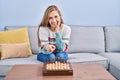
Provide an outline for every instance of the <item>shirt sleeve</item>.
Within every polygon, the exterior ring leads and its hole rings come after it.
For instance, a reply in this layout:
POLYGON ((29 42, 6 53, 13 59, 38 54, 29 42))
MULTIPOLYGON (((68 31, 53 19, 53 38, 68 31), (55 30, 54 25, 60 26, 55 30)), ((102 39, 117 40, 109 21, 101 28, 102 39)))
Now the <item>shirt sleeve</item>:
POLYGON ((68 48, 69 42, 71 31, 70 27, 68 26, 64 26, 64 29, 61 36, 60 33, 56 33, 56 44, 58 51, 66 51, 68 48))
POLYGON ((49 40, 48 39, 49 35, 48 31, 46 27, 40 27, 39 30, 39 36, 41 43, 40 50, 39 48, 39 53, 48 54, 49 54, 51 53, 46 50, 46 44, 49 44, 49 40))
POLYGON ((63 31, 62 34, 62 38, 64 43, 66 43, 66 45, 69 45, 69 43, 71 32, 71 28, 69 26, 63 25, 65 26, 63 31))
POLYGON ((62 39, 60 33, 56 33, 56 43, 57 51, 59 52, 63 51, 64 47, 65 49, 65 44, 62 39))

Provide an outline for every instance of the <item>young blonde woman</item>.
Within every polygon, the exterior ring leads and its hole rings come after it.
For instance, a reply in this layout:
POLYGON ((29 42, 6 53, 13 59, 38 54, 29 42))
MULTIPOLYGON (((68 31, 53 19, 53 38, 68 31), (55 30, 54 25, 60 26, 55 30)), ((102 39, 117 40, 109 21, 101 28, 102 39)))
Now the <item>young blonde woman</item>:
POLYGON ((66 51, 68 48, 69 40, 71 32, 71 31, 70 27, 64 24, 63 21, 62 16, 60 12, 60 11, 57 6, 53 5, 52 5, 48 7, 45 12, 42 20, 39 26, 38 31, 38 38, 40 50, 39 54, 37 56, 37 60, 39 60, 43 62, 46 62, 53 61, 53 62, 57 60, 67 61, 68 57, 68 53, 66 51))

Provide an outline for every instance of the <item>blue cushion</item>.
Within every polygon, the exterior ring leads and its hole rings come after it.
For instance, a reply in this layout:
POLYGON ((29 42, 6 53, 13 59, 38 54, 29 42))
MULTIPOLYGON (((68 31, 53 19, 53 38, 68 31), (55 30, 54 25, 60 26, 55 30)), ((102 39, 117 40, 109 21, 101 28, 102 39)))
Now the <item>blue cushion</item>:
POLYGON ((0 26, 0 31, 5 31, 5 27, 0 26))

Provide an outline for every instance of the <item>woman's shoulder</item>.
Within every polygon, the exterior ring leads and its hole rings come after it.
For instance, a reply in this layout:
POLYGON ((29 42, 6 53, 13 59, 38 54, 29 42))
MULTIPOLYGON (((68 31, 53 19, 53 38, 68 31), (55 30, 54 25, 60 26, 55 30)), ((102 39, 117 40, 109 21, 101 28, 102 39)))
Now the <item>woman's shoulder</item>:
POLYGON ((48 32, 48 27, 42 27, 42 25, 39 29, 40 34, 41 33, 48 34, 49 30, 48 32))
POLYGON ((45 27, 41 26, 40 29, 42 31, 47 31, 48 29, 48 27, 45 27))
POLYGON ((63 25, 63 29, 66 30, 71 30, 70 26, 63 24, 61 25, 63 25))
POLYGON ((62 26, 66 28, 70 28, 71 27, 65 24, 62 24, 62 26))

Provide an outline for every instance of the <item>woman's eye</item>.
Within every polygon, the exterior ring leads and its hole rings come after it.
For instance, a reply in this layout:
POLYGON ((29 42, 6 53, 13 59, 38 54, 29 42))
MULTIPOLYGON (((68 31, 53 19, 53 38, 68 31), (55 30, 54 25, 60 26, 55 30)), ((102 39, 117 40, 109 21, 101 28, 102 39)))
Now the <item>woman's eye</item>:
POLYGON ((49 19, 52 19, 52 17, 49 17, 49 19))
POLYGON ((55 16, 56 19, 58 16, 55 16))

